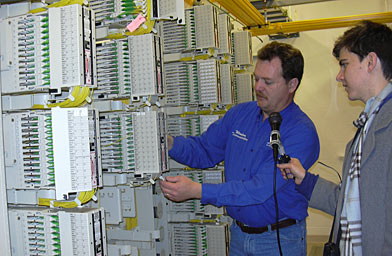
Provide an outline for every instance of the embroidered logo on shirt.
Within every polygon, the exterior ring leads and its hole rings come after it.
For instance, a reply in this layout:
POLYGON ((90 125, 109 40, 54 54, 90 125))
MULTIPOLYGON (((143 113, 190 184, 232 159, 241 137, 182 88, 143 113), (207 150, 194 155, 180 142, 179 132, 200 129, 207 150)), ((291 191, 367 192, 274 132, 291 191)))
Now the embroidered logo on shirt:
POLYGON ((234 132, 232 132, 232 135, 236 137, 245 141, 248 141, 248 138, 247 140, 246 135, 241 133, 241 132, 237 130, 234 132))

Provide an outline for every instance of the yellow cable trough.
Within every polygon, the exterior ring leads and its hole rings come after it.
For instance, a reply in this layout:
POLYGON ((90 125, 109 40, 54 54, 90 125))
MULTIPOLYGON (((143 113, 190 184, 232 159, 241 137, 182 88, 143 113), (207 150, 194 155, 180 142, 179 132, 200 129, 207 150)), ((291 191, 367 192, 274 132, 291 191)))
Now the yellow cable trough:
POLYGON ((252 27, 248 29, 252 34, 252 36, 267 35, 271 34, 288 33, 292 33, 296 32, 316 30, 336 28, 352 26, 356 24, 362 20, 369 20, 380 23, 387 23, 392 22, 392 12, 384 12, 382 13, 375 13, 359 15, 345 16, 340 17, 328 18, 310 20, 287 22, 282 22, 270 24, 266 26, 257 27, 252 27))

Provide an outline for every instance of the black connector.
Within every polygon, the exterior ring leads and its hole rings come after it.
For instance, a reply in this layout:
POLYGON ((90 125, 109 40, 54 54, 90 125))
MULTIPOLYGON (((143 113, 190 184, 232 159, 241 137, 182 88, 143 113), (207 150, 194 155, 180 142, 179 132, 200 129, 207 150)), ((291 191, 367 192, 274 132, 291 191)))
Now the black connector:
POLYGON ((290 162, 291 159, 290 156, 289 156, 285 154, 283 156, 282 154, 278 160, 279 164, 286 163, 290 162))

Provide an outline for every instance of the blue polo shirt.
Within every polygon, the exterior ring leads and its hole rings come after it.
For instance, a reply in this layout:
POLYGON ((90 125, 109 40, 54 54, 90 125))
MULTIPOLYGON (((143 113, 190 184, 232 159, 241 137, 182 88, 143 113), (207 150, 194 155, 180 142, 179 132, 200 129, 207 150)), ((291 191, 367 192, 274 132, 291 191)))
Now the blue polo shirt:
MULTIPOLYGON (((202 194, 201 203, 206 204, 212 204, 219 207, 225 206, 228 213, 232 218, 252 227, 260 227, 275 223, 275 205, 273 194, 274 165, 272 150, 268 145, 271 129, 268 118, 263 123, 261 111, 256 102, 246 102, 232 108, 219 120, 214 123, 200 137, 175 137, 173 148, 169 152, 170 156, 177 161, 193 168, 207 168, 212 167, 224 160, 225 172, 225 182, 221 184, 202 184, 202 194)), ((319 141, 316 129, 313 123, 309 118, 293 101, 287 108, 280 112, 282 119, 280 130, 281 141, 287 154, 300 160, 305 169, 309 169, 319 157, 319 141)), ((277 175, 277 194, 280 219, 288 218, 303 220, 307 215, 308 202, 306 198, 295 189, 295 184, 293 180, 285 181, 278 170, 277 175)))

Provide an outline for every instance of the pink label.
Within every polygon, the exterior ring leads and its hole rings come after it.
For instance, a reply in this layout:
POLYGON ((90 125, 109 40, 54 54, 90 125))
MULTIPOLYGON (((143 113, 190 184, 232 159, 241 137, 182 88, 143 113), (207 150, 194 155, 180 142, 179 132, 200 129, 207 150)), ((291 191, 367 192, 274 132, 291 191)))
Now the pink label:
POLYGON ((127 29, 131 32, 135 31, 138 28, 146 21, 145 17, 143 17, 140 13, 131 23, 127 25, 127 29))

